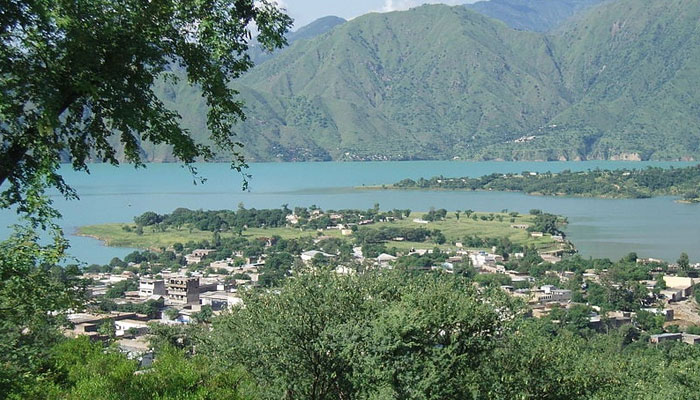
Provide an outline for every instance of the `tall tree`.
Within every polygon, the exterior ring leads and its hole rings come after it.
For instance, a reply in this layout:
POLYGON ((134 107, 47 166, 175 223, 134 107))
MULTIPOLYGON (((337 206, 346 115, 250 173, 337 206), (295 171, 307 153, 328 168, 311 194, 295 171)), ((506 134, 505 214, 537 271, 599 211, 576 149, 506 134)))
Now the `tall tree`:
POLYGON ((48 187, 54 187, 67 196, 76 196, 57 171, 62 157, 67 157, 75 170, 87 170, 87 161, 92 158, 118 165, 118 142, 127 161, 142 165, 140 142, 171 145, 175 156, 190 167, 194 160, 211 158, 215 148, 233 153, 232 167, 240 171, 246 165, 232 136, 232 125, 244 117, 241 102, 235 99, 236 91, 230 87, 230 81, 249 69, 252 64, 246 52, 255 28, 258 32, 257 41, 269 51, 285 44, 284 34, 291 26, 291 19, 271 0, 173 0, 153 1, 131 0, 55 0, 37 1, 3 1, 0 16, 0 183, 9 182, 1 197, 3 206, 16 204, 21 211, 28 211, 28 198, 48 187), (181 70, 189 83, 200 87, 208 105, 207 124, 213 146, 196 143, 186 130, 178 125, 179 115, 165 106, 152 89, 155 80, 177 81, 181 75, 174 70, 181 70))

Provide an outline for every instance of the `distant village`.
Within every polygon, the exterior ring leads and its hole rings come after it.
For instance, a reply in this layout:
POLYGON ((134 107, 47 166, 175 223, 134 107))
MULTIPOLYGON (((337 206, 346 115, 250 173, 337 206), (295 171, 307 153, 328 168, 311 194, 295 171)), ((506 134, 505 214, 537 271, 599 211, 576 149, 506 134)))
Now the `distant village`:
MULTIPOLYGON (((254 240, 260 251, 251 252, 244 248, 222 253, 222 246, 191 248, 182 245, 165 249, 175 258, 182 261, 178 268, 154 268, 157 262, 143 260, 139 263, 129 262, 109 271, 85 270, 82 277, 90 283, 87 289, 92 304, 86 310, 68 315, 72 327, 64 333, 71 337, 86 335, 96 340, 115 340, 121 350, 147 364, 151 359, 149 333, 154 324, 175 325, 206 323, 215 315, 245 304, 245 293, 248 289, 269 287, 262 280, 272 263, 278 264, 280 244, 285 240, 275 237, 261 237, 254 240)), ((357 274, 370 269, 410 268, 449 274, 459 273, 473 275, 475 283, 495 285, 526 303, 533 318, 543 318, 581 304, 570 288, 574 278, 583 293, 591 285, 598 285, 607 279, 608 270, 592 268, 577 272, 560 268, 572 248, 564 236, 534 231, 528 233, 533 237, 546 236, 559 245, 553 250, 541 250, 534 254, 532 247, 506 254, 501 245, 488 248, 475 248, 468 243, 454 242, 441 249, 426 242, 424 247, 416 246, 390 254, 365 245, 349 245, 344 249, 338 247, 343 240, 323 234, 328 230, 336 230, 342 239, 368 233, 358 232, 358 226, 367 227, 385 219, 407 217, 408 213, 362 217, 355 215, 351 224, 341 223, 344 214, 314 210, 302 216, 292 212, 284 216, 285 225, 293 227, 306 220, 324 218, 328 225, 301 246, 285 245, 287 250, 296 248, 297 252, 284 261, 281 274, 285 278, 301 271, 317 268, 327 268, 338 274, 357 274), (537 277, 514 267, 519 261, 532 259, 544 272, 537 277)), ((636 258, 633 263, 650 266, 650 279, 638 280, 637 285, 646 289, 646 298, 642 297, 641 312, 663 319, 663 326, 681 327, 700 326, 700 317, 693 299, 694 290, 700 283, 696 271, 700 271, 700 263, 681 268, 676 264, 667 264, 660 260, 636 258)), ((603 311, 599 306, 592 306, 588 323, 589 329, 601 331, 627 324, 638 324, 637 312, 618 310, 603 311)), ((679 331, 650 334, 649 342, 682 341, 693 345, 700 343, 700 335, 679 331)), ((429 227, 431 221, 416 217, 412 222, 429 227)), ((523 224, 512 224, 510 228, 527 230, 530 226, 523 224)), ((405 241, 404 237, 391 237, 396 242, 405 241)))

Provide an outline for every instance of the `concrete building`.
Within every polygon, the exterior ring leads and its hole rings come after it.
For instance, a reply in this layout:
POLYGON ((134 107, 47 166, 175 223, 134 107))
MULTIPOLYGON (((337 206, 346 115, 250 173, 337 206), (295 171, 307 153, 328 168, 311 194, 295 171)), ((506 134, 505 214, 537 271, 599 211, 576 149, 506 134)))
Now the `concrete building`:
POLYGON ((697 282, 693 278, 685 277, 668 276, 664 276, 663 279, 666 284, 667 288, 681 291, 681 296, 684 298, 689 297, 692 293, 693 288, 697 282))
POLYGON ((123 319, 121 320, 116 320, 115 323, 116 332, 115 335, 119 337, 130 334, 130 330, 134 332, 136 336, 139 336, 148 333, 148 326, 146 321, 137 320, 131 319, 123 319))
POLYGON ((168 279, 167 288, 167 297, 170 303, 183 305, 188 304, 199 304, 199 278, 195 277, 172 277, 168 279))
POLYGON ((217 250, 209 249, 196 249, 191 253, 185 256, 185 259, 188 265, 191 264, 195 264, 201 262, 203 258, 212 253, 216 251, 217 250))
POLYGON ((652 335, 650 338, 650 342, 656 344, 668 341, 678 341, 682 339, 682 334, 680 333, 666 333, 662 334, 652 335))
POLYGON ((219 310, 231 308, 237 305, 242 304, 242 299, 235 294, 228 292, 217 291, 215 292, 210 292, 200 295, 201 304, 202 306, 207 305, 211 306, 213 310, 219 310))
POLYGON ((696 335, 684 333, 682 335, 682 341, 689 344, 695 345, 700 344, 700 335, 696 335))
POLYGON ((159 296, 165 296, 167 292, 166 293, 165 281, 161 279, 162 280, 152 279, 148 279, 144 278, 139 281, 139 297, 150 297, 154 295, 159 296))
POLYGON ((557 302, 567 302, 571 300, 572 294, 570 290, 558 289, 551 285, 544 285, 538 291, 534 292, 534 296, 536 300, 540 303, 557 302))

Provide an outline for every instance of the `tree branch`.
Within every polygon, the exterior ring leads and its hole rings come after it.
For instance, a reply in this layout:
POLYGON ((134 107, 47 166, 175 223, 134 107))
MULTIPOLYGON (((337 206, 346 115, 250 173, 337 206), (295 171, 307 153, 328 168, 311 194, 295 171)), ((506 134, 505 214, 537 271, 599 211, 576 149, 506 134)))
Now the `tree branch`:
POLYGON ((17 143, 13 143, 6 151, 0 152, 0 187, 10 175, 15 167, 21 162, 28 150, 28 148, 17 143))

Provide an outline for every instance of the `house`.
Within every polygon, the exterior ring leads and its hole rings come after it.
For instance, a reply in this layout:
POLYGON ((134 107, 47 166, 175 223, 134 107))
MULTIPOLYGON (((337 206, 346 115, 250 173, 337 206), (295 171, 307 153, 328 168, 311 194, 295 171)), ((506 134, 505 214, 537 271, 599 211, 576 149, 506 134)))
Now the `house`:
POLYGON ((540 256, 543 260, 545 262, 552 263, 550 264, 555 264, 561 261, 561 257, 556 256, 551 254, 541 254, 540 256))
POLYGON ((656 344, 668 341, 678 341, 682 339, 682 334, 680 333, 665 333, 663 334, 651 335, 650 339, 650 343, 652 343, 656 344))
POLYGON ((381 264, 386 264, 397 259, 397 257, 385 253, 381 253, 375 260, 381 264))
POLYGON ((572 294, 570 290, 558 289, 551 285, 544 285, 538 290, 533 292, 535 300, 540 303, 557 302, 567 302, 571 300, 572 294))
POLYGON ((319 251, 315 250, 310 250, 312 251, 308 251, 301 253, 300 258, 306 263, 310 263, 313 258, 319 254, 320 254, 324 257, 329 258, 335 257, 334 255, 319 251))
POLYGON ((529 228, 529 225, 525 224, 514 224, 510 226, 512 227, 510 228, 519 229, 525 230, 529 228))
POLYGON ((191 253, 185 256, 185 259, 188 265, 191 264, 195 264, 201 262, 203 258, 216 251, 217 250, 209 249, 196 249, 191 253))
POLYGON ((172 277, 168 279, 167 288, 167 298, 171 304, 179 304, 183 305, 188 304, 199 304, 199 277, 172 277))
POLYGON ((700 335, 696 335, 684 333, 682 335, 682 341, 686 343, 694 345, 699 344, 700 344, 700 335))
POLYGON ((165 281, 161 279, 152 279, 142 278, 139 282, 139 289, 138 293, 139 297, 150 297, 155 295, 158 296, 165 296, 167 292, 166 293, 165 281))
POLYGON ((668 276, 664 276, 663 279, 666 284, 667 288, 678 290, 681 292, 681 297, 685 298, 691 296, 693 288, 697 282, 693 278, 685 277, 668 276))
POLYGON ((138 320, 139 318, 136 313, 114 312, 106 314, 78 313, 71 314, 67 316, 68 319, 74 328, 64 331, 65 336, 75 337, 81 335, 94 336, 98 336, 98 332, 99 326, 108 321, 115 321, 115 322, 127 319, 138 320))
POLYGON ((227 309, 233 307, 234 305, 242 303, 242 301, 240 298, 229 292, 219 291, 209 292, 200 295, 201 305, 207 305, 211 306, 213 310, 218 310, 227 309))
POLYGON ((135 332, 135 336, 139 336, 148 333, 148 326, 146 321, 130 319, 115 320, 116 336, 123 336, 131 334, 131 332, 135 332))
POLYGON ((679 301, 683 299, 683 291, 679 289, 674 289, 670 288, 672 289, 661 290, 660 293, 663 297, 669 301, 679 301))
POLYGON ((542 237, 544 236, 543 232, 532 232, 531 231, 530 236, 533 237, 537 238, 542 237))

